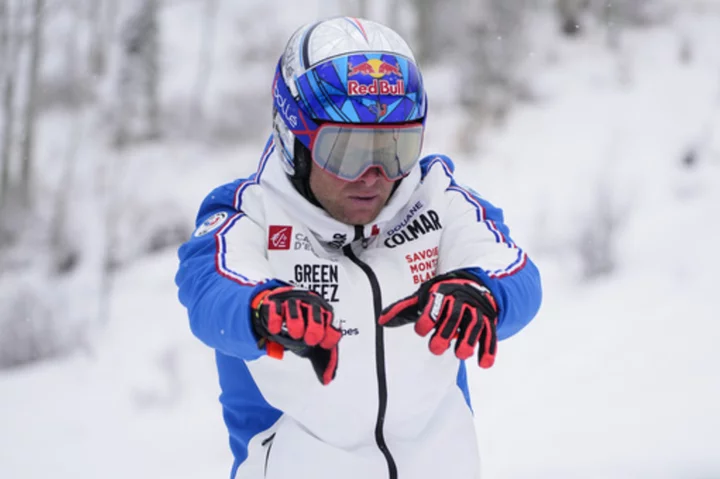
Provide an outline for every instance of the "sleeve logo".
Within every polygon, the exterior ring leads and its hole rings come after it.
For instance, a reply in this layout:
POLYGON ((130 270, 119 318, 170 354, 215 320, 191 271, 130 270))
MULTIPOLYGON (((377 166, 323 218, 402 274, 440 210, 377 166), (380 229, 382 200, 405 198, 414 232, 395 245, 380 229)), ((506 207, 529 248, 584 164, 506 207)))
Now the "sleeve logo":
POLYGON ((208 218, 198 227, 194 233, 194 237, 200 237, 218 228, 226 220, 228 216, 228 212, 220 212, 214 214, 208 218))

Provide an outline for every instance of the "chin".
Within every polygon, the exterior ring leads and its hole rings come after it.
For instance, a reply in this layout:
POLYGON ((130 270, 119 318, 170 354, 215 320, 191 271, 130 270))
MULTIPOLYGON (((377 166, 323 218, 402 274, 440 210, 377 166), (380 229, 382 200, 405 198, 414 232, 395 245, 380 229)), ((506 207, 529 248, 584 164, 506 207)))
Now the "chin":
POLYGON ((348 224, 355 225, 366 225, 372 223, 376 219, 380 212, 369 212, 367 213, 361 213, 348 216, 348 224))

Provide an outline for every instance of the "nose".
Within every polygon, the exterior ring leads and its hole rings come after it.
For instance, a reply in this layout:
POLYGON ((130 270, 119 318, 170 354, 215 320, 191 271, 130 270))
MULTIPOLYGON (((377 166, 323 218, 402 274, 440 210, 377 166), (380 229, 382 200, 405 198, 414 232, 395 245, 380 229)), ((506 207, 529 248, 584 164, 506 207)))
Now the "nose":
POLYGON ((382 178, 382 174, 379 167, 371 167, 362 175, 360 177, 357 181, 361 182, 366 186, 371 186, 378 182, 382 178))

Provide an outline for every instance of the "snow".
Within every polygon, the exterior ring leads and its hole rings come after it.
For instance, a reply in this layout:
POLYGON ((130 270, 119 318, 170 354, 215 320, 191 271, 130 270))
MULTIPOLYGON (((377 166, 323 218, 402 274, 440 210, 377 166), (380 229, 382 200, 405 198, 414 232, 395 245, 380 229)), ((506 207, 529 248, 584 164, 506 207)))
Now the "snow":
MULTIPOLYGON (((557 39, 548 25, 539 24, 531 64, 536 101, 516 105, 505 124, 483 133, 476 155, 464 154, 453 143, 461 115, 448 106, 436 108, 429 121, 426 152, 443 151, 453 156, 468 183, 504 209, 515 240, 529 250, 544 276, 544 304, 538 317, 522 333, 500 344, 498 360, 491 370, 469 367, 484 479, 545 478, 720 478, 720 329, 713 307, 718 282, 720 230, 720 123, 716 123, 720 90, 720 15, 686 10, 667 25, 623 32, 620 52, 610 53, 598 28, 576 43, 557 39), (611 276, 583 279, 579 244, 583 228, 599 213, 598 201, 607 201, 619 219, 614 239, 617 267, 611 276), (690 37, 695 57, 689 65, 678 62, 680 36, 690 37), (698 162, 693 169, 682 169, 681 157, 693 145, 698 146, 698 162)), ((95 329, 85 348, 72 356, 0 373, 0 479, 156 478, 227 477, 231 461, 219 403, 213 353, 192 336, 174 287, 175 251, 167 250, 128 264, 114 278, 107 322, 95 329)), ((160 221, 169 209, 191 221, 199 202, 214 185, 247 172, 258 157, 266 138, 240 145, 215 148, 180 139, 140 148, 122 164, 126 184, 115 185, 116 193, 150 208, 144 218, 123 217, 124 240, 131 243, 133 230, 142 233, 141 221, 160 221)), ((188 46, 167 62, 179 75, 169 75, 168 99, 193 86, 193 69, 179 59, 198 55, 188 46)), ((176 26, 169 41, 181 48, 184 34, 199 32, 188 3, 178 3, 164 21, 176 26)), ((48 116, 45 151, 64 147, 67 127, 48 116)), ((430 95, 447 96, 444 72, 428 73, 430 95)), ((234 70, 224 65, 218 52, 219 83, 229 85, 234 70)), ((92 144, 80 156, 89 158, 103 146, 92 144)), ((310 8, 293 21, 309 20, 316 13, 310 8)), ((230 20, 223 15, 225 32, 218 42, 229 36, 230 20)), ((210 108, 221 100, 209 98, 210 108)))
MULTIPOLYGON (((629 35, 626 48, 633 57, 630 85, 621 87, 609 77, 608 55, 585 45, 566 47, 558 56, 574 60, 579 54, 595 61, 559 61, 539 78, 544 100, 517 113, 508 128, 487 141, 478 189, 505 207, 521 244, 527 240, 549 253, 536 258, 544 278, 545 299, 540 315, 525 331, 501 345, 497 365, 490 371, 471 371, 486 478, 538 477, 658 478, 713 477, 720 476, 720 398, 718 328, 710 303, 718 283, 715 274, 720 266, 720 254, 712 248, 720 242, 720 228, 714 220, 720 212, 720 160, 708 148, 695 171, 682 171, 679 160, 717 109, 720 86, 717 50, 699 48, 693 65, 679 66, 672 30, 654 29, 629 35), (606 186, 622 215, 617 238, 618 271, 611 277, 591 282, 578 282, 572 265, 578 227, 592 214, 598 184, 606 186), (532 220, 542 214, 550 226, 540 230, 532 220)), ((717 19, 694 19, 696 46, 718 44, 717 19)))

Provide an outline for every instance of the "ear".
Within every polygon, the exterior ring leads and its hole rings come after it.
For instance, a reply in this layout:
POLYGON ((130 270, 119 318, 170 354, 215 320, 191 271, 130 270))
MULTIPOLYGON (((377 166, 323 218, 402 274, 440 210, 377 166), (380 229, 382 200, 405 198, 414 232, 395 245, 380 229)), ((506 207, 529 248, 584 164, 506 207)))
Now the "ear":
POLYGON ((290 181, 298 192, 316 207, 323 208, 310 188, 309 179, 313 161, 312 163, 311 153, 305 145, 295 137, 294 146, 294 155, 295 173, 290 177, 290 181))
POLYGON ((293 178, 305 180, 309 178, 312 165, 312 159, 310 150, 295 136, 294 143, 294 155, 295 173, 293 178))

